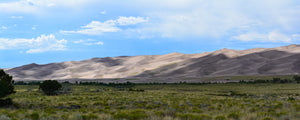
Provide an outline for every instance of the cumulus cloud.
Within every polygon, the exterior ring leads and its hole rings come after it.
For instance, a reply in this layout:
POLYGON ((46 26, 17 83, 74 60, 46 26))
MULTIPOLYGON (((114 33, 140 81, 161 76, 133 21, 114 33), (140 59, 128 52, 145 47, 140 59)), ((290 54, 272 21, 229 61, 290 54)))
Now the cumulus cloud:
POLYGON ((288 43, 292 42, 293 38, 294 35, 286 35, 281 33, 277 31, 273 31, 266 34, 264 34, 253 32, 251 32, 247 33, 232 37, 234 39, 244 41, 248 41, 265 42, 281 42, 288 43))
MULTIPOLYGON (((106 14, 105 11, 99 11, 98 7, 103 10, 112 11, 110 16, 106 17, 117 16, 121 14, 129 14, 141 16, 147 16, 147 18, 139 17, 119 17, 119 18, 106 21, 94 21, 76 30, 64 31, 60 32, 66 34, 74 33, 92 35, 101 35, 106 32, 116 32, 123 31, 127 34, 141 38, 154 37, 182 38, 191 37, 198 38, 215 37, 217 38, 237 36, 244 33, 255 34, 267 33, 275 29, 282 31, 284 33, 291 33, 289 34, 299 33, 300 9, 300 4, 299 0, 228 0, 224 1, 216 0, 141 0, 119 1, 89 0, 76 0, 71 2, 66 0, 20 0, 15 2, 0 3, 0 12, 10 12, 33 13, 42 11, 56 7, 67 8, 62 10, 69 10, 68 7, 72 10, 77 9, 83 13, 89 12, 94 9, 99 12, 96 14, 106 14), (126 25, 133 25, 148 22, 140 26, 125 30, 126 25), (114 8, 121 6, 124 8, 131 8, 126 11, 122 9, 118 10, 114 8), (85 5, 92 7, 88 9, 80 9, 85 5), (92 8, 96 6, 97 8, 92 8)), ((62 13, 66 11, 58 11, 62 13)), ((41 15, 49 15, 44 13, 41 15)))
POLYGON ((145 22, 148 22, 148 18, 140 17, 135 17, 129 16, 131 17, 125 17, 121 16, 116 20, 114 22, 119 24, 120 25, 132 25, 145 22))
POLYGON ((121 30, 120 28, 116 27, 114 22, 112 21, 98 22, 100 21, 92 21, 92 22, 85 26, 80 27, 83 29, 76 31, 60 31, 61 33, 66 34, 71 33, 75 33, 91 35, 100 35, 104 33, 105 32, 116 32, 121 30))
POLYGON ((28 39, 16 39, 0 38, 0 49, 19 49, 26 50, 26 53, 38 53, 50 51, 61 51, 66 49, 66 46, 67 40, 63 39, 60 40, 56 39, 54 35, 52 34, 48 35, 42 35, 36 38, 28 39))
POLYGON ((90 45, 103 45, 104 43, 100 41, 97 41, 92 39, 88 39, 86 40, 82 40, 74 41, 75 44, 90 45))
POLYGON ((146 22, 149 20, 143 17, 135 17, 129 16, 131 17, 126 17, 120 16, 118 19, 114 20, 108 20, 104 22, 97 21, 93 21, 87 25, 86 26, 82 26, 80 30, 74 31, 60 31, 60 33, 66 34, 71 33, 75 33, 91 35, 101 35, 106 32, 117 32, 123 30, 117 26, 122 25, 120 26, 129 25, 134 25, 140 23, 146 22))
POLYGON ((228 0, 224 1, 216 0, 179 0, 171 1, 167 0, 157 4, 158 0, 152 1, 142 1, 139 3, 144 3, 140 9, 145 8, 146 10, 151 9, 151 11, 146 11, 146 16, 152 19, 148 24, 137 30, 141 36, 157 36, 173 38, 184 37, 221 37, 238 34, 246 32, 259 32, 266 33, 274 29, 278 29, 289 33, 293 32, 295 33, 299 32, 300 10, 300 2, 295 0, 263 0, 257 1, 245 0, 241 1, 237 0, 228 0))

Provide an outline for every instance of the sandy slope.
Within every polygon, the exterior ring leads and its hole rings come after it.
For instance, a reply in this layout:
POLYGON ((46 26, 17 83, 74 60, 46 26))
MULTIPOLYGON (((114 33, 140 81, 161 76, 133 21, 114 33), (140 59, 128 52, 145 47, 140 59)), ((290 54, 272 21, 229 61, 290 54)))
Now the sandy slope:
POLYGON ((177 77, 196 77, 219 76, 224 76, 231 75, 229 76, 242 75, 261 75, 294 74, 300 73, 300 45, 290 45, 288 46, 273 48, 258 48, 245 50, 241 51, 228 49, 223 49, 216 51, 197 54, 188 54, 174 53, 163 55, 132 56, 109 57, 103 58, 96 58, 80 61, 73 61, 58 63, 53 63, 41 65, 35 64, 31 64, 5 70, 10 74, 13 75, 15 80, 64 79, 84 78, 85 79, 110 78, 116 78, 137 77, 141 78, 145 77, 163 77, 168 78, 177 77))

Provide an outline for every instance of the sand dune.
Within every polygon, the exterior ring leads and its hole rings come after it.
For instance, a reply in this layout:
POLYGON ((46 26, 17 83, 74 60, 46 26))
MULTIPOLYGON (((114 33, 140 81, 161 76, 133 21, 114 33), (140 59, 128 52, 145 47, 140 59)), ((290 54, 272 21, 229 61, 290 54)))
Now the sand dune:
POLYGON ((14 68, 8 69, 6 71, 13 76, 15 80, 35 80, 58 79, 90 79, 113 78, 135 78, 164 77, 168 78, 189 77, 197 77, 226 76, 249 75, 273 75, 300 74, 300 45, 290 45, 276 48, 257 48, 239 51, 240 50, 223 49, 212 52, 208 52, 196 54, 188 54, 174 53, 163 55, 128 56, 97 58, 93 58, 88 60, 78 61, 73 61, 58 63, 54 63, 39 65, 34 63, 14 68))

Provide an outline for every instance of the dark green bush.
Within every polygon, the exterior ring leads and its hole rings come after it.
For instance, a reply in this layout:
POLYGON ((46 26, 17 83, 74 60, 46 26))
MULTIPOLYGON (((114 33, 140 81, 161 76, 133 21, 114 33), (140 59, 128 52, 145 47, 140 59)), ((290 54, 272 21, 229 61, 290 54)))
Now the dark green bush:
POLYGON ((0 107, 3 107, 8 106, 13 104, 13 102, 11 98, 6 98, 8 99, 0 99, 0 107))
POLYGON ((29 117, 33 120, 39 120, 39 114, 37 113, 32 113, 29 117))
POLYGON ((15 93, 13 83, 14 85, 14 81, 12 80, 12 76, 9 75, 4 72, 4 70, 0 70, 0 98, 6 97, 6 96, 10 94, 15 93))
POLYGON ((130 91, 143 92, 145 91, 143 89, 139 89, 129 88, 129 92, 130 91))
POLYGON ((1 99, 2 98, 3 98, 13 93, 15 93, 14 88, 14 81, 12 80, 12 76, 9 75, 4 72, 4 70, 0 70, 0 103, 0 107, 11 105, 13 104, 12 99, 8 98, 4 99, 5 100, 1 99))
POLYGON ((281 79, 279 78, 273 78, 272 82, 275 83, 280 83, 281 79))
POLYGON ((58 92, 62 87, 62 86, 58 81, 54 80, 48 80, 44 81, 41 85, 40 83, 39 89, 40 89, 47 95, 54 95, 58 93, 58 92))
POLYGON ((293 79, 298 83, 300 83, 300 76, 296 75, 292 77, 294 78, 293 79))

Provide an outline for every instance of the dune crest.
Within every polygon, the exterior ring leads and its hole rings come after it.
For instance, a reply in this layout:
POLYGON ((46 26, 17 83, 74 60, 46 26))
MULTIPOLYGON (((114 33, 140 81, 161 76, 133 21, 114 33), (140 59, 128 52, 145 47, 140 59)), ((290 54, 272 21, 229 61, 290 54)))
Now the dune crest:
POLYGON ((253 75, 275 75, 300 74, 300 45, 290 45, 276 48, 257 48, 239 51, 239 50, 226 49, 226 48, 212 52, 208 52, 196 54, 184 54, 176 52, 164 55, 127 56, 96 58, 80 61, 73 61, 58 63, 54 63, 39 65, 34 63, 14 68, 6 69, 6 71, 13 76, 15 80, 35 80, 58 79, 95 79, 108 78, 149 77, 166 77, 170 78, 175 77, 199 77, 222 76, 253 75))

